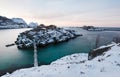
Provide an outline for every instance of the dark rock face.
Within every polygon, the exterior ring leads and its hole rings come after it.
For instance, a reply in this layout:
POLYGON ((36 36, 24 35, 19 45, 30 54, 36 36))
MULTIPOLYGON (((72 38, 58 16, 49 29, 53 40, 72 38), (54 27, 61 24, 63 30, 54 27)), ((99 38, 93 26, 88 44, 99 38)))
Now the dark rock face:
POLYGON ((84 30, 91 31, 104 31, 104 29, 92 26, 84 26, 82 27, 84 30))
POLYGON ((20 33, 20 35, 18 35, 18 37, 16 41, 17 42, 15 42, 18 47, 18 48, 22 49, 25 48, 29 48, 33 47, 33 40, 35 40, 36 44, 38 47, 45 46, 51 43, 54 43, 55 44, 60 42, 67 41, 80 35, 75 33, 77 32, 73 31, 75 30, 70 30, 62 28, 59 28, 53 25, 47 26, 41 25, 43 26, 38 26, 38 27, 31 30, 20 33))
POLYGON ((9 18, 0 16, 0 25, 3 26, 7 25, 9 22, 9 24, 13 24, 13 21, 10 19, 9 18))
POLYGON ((86 30, 93 29, 95 29, 95 27, 93 26, 83 26, 82 28, 86 30))
POLYGON ((105 52, 109 50, 112 46, 108 46, 110 47, 99 48, 101 49, 96 49, 88 53, 88 60, 90 60, 98 56, 103 54, 105 52))

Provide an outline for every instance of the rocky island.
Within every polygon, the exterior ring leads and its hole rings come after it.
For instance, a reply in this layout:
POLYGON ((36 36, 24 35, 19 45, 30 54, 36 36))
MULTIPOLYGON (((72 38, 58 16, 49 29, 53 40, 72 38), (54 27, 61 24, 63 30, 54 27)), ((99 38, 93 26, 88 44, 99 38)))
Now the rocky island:
POLYGON ((73 30, 62 28, 57 27, 54 25, 44 26, 46 25, 42 24, 41 25, 36 28, 35 28, 31 30, 26 31, 19 34, 17 40, 15 42, 18 48, 21 49, 25 48, 29 48, 33 47, 33 41, 35 41, 37 46, 39 47, 49 45, 47 44, 55 43, 53 44, 59 43, 65 41, 67 41, 74 38, 78 36, 81 36, 81 34, 79 34, 74 30, 73 30))

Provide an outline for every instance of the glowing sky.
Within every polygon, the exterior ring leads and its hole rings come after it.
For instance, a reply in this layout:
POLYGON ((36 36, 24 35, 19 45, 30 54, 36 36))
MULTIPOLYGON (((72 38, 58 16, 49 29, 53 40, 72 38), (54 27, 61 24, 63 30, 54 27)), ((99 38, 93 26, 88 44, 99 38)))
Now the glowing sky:
POLYGON ((37 22, 41 24, 41 23, 48 24, 54 24, 64 26, 64 25, 67 26, 67 25, 72 26, 72 25, 77 26, 87 25, 104 26, 120 26, 120 0, 0 0, 0 15, 5 16, 10 18, 15 17, 20 17, 24 19, 28 22, 32 21, 37 22))

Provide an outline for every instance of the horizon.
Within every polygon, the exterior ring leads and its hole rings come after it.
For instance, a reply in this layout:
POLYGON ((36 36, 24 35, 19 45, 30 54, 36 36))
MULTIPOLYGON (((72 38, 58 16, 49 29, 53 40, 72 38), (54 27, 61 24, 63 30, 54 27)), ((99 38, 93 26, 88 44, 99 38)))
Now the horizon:
POLYGON ((27 23, 32 22, 36 22, 40 24, 51 25, 49 24, 54 24, 61 27, 65 25, 67 28, 67 24, 69 26, 75 26, 80 27, 84 25, 92 25, 98 27, 120 27, 120 22, 119 24, 120 18, 120 4, 119 6, 120 1, 116 0, 80 0, 61 0, 63 1, 55 0, 33 0, 1 0, 0 3, 0 15, 3 16, 10 18, 23 18, 27 23))

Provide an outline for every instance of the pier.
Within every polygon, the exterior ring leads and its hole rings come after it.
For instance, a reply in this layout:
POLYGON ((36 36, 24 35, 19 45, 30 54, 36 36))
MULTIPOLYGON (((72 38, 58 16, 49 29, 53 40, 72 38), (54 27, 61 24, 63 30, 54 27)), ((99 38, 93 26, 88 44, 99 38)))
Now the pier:
POLYGON ((14 43, 5 45, 7 47, 14 46, 16 44, 14 43))
POLYGON ((37 52, 37 48, 35 40, 33 40, 34 48, 34 67, 38 67, 38 61, 37 52))

